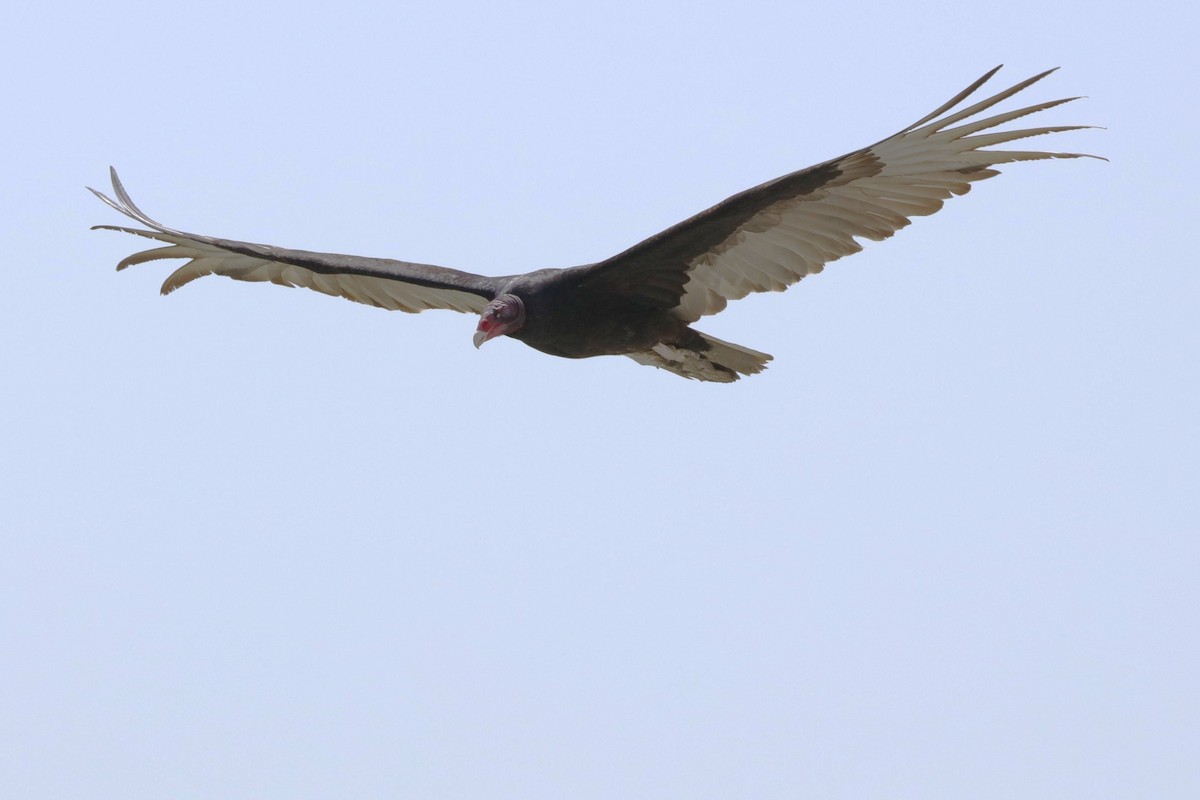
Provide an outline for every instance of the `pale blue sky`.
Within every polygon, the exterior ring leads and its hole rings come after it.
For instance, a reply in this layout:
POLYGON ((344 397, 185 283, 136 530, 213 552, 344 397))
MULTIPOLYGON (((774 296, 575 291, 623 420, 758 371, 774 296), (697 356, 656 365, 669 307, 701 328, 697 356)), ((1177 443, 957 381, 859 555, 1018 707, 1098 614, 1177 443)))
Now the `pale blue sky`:
POLYGON ((1197 12, 1019 1, 1000 4, 602 3, 586 11, 559 5, 213 3, 190 8, 123 2, 9 10, 0 38, 6 84, 3 335, 0 454, 0 796, 16 798, 1056 798, 1200 797, 1200 549, 1196 228, 1197 12), (82 188, 104 188, 111 163, 147 212, 182 229, 290 246, 404 258, 496 274, 599 260, 743 188, 877 140, 918 119, 999 62, 998 88, 1054 65, 1063 67, 1024 98, 1090 97, 1044 115, 1044 123, 1105 125, 1046 143, 1112 159, 1015 165, 933 216, 781 294, 741 300, 701 329, 776 356, 768 372, 729 386, 692 383, 620 358, 567 362, 505 340, 474 350, 470 316, 389 313, 298 290, 208 278, 162 299, 166 263, 112 271, 141 241, 87 227, 122 221, 82 188))

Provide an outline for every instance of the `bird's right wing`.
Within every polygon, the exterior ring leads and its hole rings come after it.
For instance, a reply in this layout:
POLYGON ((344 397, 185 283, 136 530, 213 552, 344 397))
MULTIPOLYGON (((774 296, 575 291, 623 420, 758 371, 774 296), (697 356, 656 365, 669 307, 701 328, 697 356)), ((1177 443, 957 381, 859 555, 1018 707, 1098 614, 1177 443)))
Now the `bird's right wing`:
POLYGON ((192 234, 168 228, 150 218, 133 203, 114 170, 110 170, 116 200, 91 189, 106 204, 151 230, 102 225, 93 229, 116 230, 163 242, 167 245, 131 255, 118 263, 118 270, 145 262, 164 259, 184 259, 188 262, 173 272, 161 287, 164 295, 200 277, 215 274, 245 281, 268 281, 285 286, 300 286, 377 307, 414 313, 428 309, 444 309, 477 314, 498 294, 502 280, 442 267, 385 259, 303 251, 192 234))

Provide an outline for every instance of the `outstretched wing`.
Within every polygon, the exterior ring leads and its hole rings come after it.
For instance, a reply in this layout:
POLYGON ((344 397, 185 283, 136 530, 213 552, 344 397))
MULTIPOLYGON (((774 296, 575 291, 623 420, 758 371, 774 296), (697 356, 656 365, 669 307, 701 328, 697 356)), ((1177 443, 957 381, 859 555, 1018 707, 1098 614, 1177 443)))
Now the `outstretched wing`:
POLYGON ((640 304, 663 309, 688 322, 723 310, 728 302, 753 292, 780 291, 837 259, 862 249, 857 239, 883 240, 910 223, 911 217, 934 214, 948 197, 967 193, 972 182, 998 175, 995 164, 1053 158, 1078 158, 1084 154, 979 149, 1033 136, 1079 129, 1090 126, 1059 126, 979 133, 1002 124, 1076 99, 1049 101, 969 122, 965 122, 1053 72, 1044 72, 953 114, 947 114, 997 72, 997 66, 928 116, 881 142, 749 189, 606 260, 580 271, 581 282, 597 290, 614 292, 640 304))
POLYGON ((385 259, 303 251, 192 234, 168 228, 150 218, 134 204, 121 183, 114 168, 110 169, 115 199, 91 189, 105 203, 151 230, 105 225, 96 226, 92 229, 116 230, 163 242, 168 245, 137 253, 122 260, 116 269, 159 259, 187 259, 187 263, 172 273, 161 287, 164 295, 200 277, 215 274, 245 281, 267 281, 286 286, 300 286, 377 307, 414 313, 428 309, 444 309, 477 314, 499 293, 500 280, 442 267, 385 259))

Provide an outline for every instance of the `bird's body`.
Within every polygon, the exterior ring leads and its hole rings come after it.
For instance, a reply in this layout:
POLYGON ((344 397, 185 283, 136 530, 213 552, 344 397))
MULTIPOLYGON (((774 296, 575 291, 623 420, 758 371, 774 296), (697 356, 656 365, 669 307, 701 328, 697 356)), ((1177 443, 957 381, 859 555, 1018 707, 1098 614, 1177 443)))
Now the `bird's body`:
POLYGON ((624 303, 615 297, 576 292, 569 281, 561 281, 556 274, 553 281, 541 284, 516 285, 512 291, 524 301, 527 317, 525 325, 508 335, 544 353, 565 358, 585 358, 603 355, 619 355, 651 349, 655 344, 682 336, 687 329, 687 324, 660 310, 624 303), (583 327, 574 323, 581 319, 593 320, 592 324, 583 327))
POLYGON ((188 259, 163 285, 164 294, 206 274, 300 286, 383 308, 415 312, 435 307, 480 315, 475 345, 502 334, 543 352, 568 359, 617 354, 691 378, 725 383, 762 370, 771 356, 700 333, 690 324, 751 292, 781 290, 839 258, 862 248, 857 239, 885 239, 916 216, 934 213, 948 197, 968 191, 972 182, 993 176, 997 164, 1018 161, 1077 157, 1081 154, 979 149, 1022 138, 1084 127, 1066 126, 978 133, 1016 119, 1069 101, 1049 101, 953 127, 1043 78, 1046 72, 956 113, 942 117, 995 73, 994 69, 936 111, 897 134, 871 146, 751 188, 604 261, 565 269, 545 269, 518 276, 488 277, 432 265, 295 250, 189 234, 160 225, 138 209, 112 172, 115 200, 96 192, 108 204, 150 230, 101 226, 157 240, 168 245, 125 258, 117 268, 158 259, 188 259))

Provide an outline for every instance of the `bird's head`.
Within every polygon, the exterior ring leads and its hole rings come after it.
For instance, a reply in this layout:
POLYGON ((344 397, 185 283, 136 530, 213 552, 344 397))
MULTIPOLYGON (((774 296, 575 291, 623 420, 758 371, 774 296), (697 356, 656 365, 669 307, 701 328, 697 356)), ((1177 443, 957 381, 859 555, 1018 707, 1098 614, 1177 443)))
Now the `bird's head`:
POLYGON ((510 334, 520 329, 525 321, 524 303, 518 296, 511 294, 504 294, 489 303, 482 312, 473 340, 474 344, 477 348, 487 341, 497 336, 510 334))

